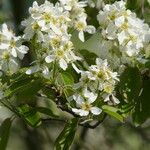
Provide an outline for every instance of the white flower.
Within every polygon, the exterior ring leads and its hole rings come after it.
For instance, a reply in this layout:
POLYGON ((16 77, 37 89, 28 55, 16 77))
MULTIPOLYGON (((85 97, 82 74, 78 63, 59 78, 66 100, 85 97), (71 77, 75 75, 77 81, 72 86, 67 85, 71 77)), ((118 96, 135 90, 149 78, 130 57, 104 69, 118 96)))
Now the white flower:
POLYGON ((0 66, 3 71, 8 71, 6 70, 12 71, 14 72, 19 65, 18 63, 18 59, 22 60, 24 56, 28 51, 29 50, 27 46, 23 45, 22 44, 21 38, 19 35, 18 37, 16 36, 15 35, 11 30, 8 30, 8 28, 6 24, 4 24, 3 23, 2 28, 0 32, 0 66))
POLYGON ((143 22, 143 21, 136 17, 135 13, 132 13, 130 10, 126 9, 125 4, 127 4, 123 1, 118 1, 120 2, 116 2, 113 4, 112 5, 108 4, 104 6, 103 11, 100 11, 98 16, 97 17, 97 18, 99 22, 102 27, 102 32, 104 37, 110 40, 117 40, 119 43, 120 50, 124 53, 124 52, 129 56, 133 56, 138 55, 142 48, 144 48, 145 45, 150 42, 150 29, 148 25, 143 22))
POLYGON ((88 87, 91 91, 100 91, 104 96, 101 98, 105 101, 109 101, 109 104, 112 100, 114 103, 114 104, 118 104, 118 103, 113 93, 114 93, 115 86, 117 82, 118 81, 119 81, 118 77, 118 73, 117 72, 113 72, 108 65, 108 63, 106 59, 104 60, 97 58, 96 61, 96 65, 92 65, 90 66, 88 71, 79 71, 81 72, 81 76, 80 81, 76 86, 78 88, 84 86, 88 87))
POLYGON ((79 31, 79 35, 78 35, 80 40, 83 42, 85 41, 84 34, 84 32, 87 32, 91 34, 94 34, 95 32, 96 31, 94 26, 88 25, 86 24, 86 20, 85 22, 83 17, 83 20, 81 17, 81 20, 77 21, 75 24, 75 28, 79 31))
POLYGON ((71 22, 70 23, 70 27, 75 28, 79 33, 79 39, 83 42, 85 41, 84 34, 84 32, 88 32, 90 34, 94 34, 95 32, 95 27, 90 25, 87 25, 86 18, 87 20, 87 14, 85 12, 84 7, 87 6, 87 1, 80 1, 80 2, 77 0, 59 0, 62 6, 65 10, 69 11, 70 15, 71 22))
POLYGON ((88 116, 90 112, 91 113, 94 115, 99 115, 102 111, 101 109, 97 107, 92 105, 92 104, 97 98, 97 94, 91 92, 86 89, 83 91, 83 97, 80 95, 74 95, 73 97, 76 102, 77 106, 79 109, 75 108, 72 108, 72 111, 77 114, 81 116, 88 116))
POLYGON ((45 65, 36 63, 36 65, 32 66, 28 69, 26 70, 26 74, 29 75, 30 75, 37 72, 42 72, 42 73, 45 78, 49 78, 50 77, 50 73, 49 68, 45 65))
MULTIPOLYGON (((72 5, 78 7, 83 4, 75 0, 75 2, 71 1, 68 3, 69 2, 64 0, 55 4, 48 2, 50 1, 45 1, 42 5, 38 5, 38 3, 34 2, 32 7, 29 9, 30 17, 22 23, 25 27, 24 36, 25 39, 29 40, 33 38, 34 35, 35 45, 37 42, 37 45, 40 44, 40 51, 36 50, 34 51, 37 51, 38 58, 37 59, 42 62, 44 58, 46 63, 51 63, 55 61, 63 70, 67 69, 69 63, 72 63, 77 60, 78 60, 82 59, 75 55, 73 44, 71 41, 71 36, 68 32, 68 28, 72 28, 71 23, 71 12, 67 9, 70 5, 72 10, 72 5)), ((47 67, 47 64, 42 64, 47 67)))
POLYGON ((63 68, 61 69, 66 70, 68 66, 68 63, 72 63, 72 62, 77 60, 81 60, 82 59, 74 55, 76 54, 72 53, 74 52, 72 51, 68 49, 69 50, 64 50, 63 48, 59 48, 61 49, 54 50, 51 52, 52 54, 47 56, 45 59, 46 62, 49 63, 53 62, 54 61, 58 61, 60 68, 63 68))

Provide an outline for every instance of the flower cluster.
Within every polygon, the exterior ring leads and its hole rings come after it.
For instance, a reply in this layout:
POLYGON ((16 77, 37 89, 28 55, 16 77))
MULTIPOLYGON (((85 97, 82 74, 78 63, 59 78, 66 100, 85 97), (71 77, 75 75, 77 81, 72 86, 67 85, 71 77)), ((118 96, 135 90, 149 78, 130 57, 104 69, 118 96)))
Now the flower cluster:
POLYGON ((118 76, 117 72, 112 72, 109 66, 108 65, 107 60, 102 60, 99 58, 97 58, 96 61, 96 65, 92 65, 90 66, 88 71, 82 71, 81 74, 81 78, 80 80, 82 85, 86 86, 93 91, 98 91, 103 93, 102 95, 104 99, 105 102, 113 100, 114 105, 115 104, 118 104, 119 102, 113 95, 114 90, 116 83, 119 79, 118 80, 118 76))
POLYGON ((69 11, 70 18, 71 20, 70 27, 75 28, 79 33, 79 39, 83 42, 85 41, 84 36, 84 32, 87 32, 91 34, 95 33, 95 27, 91 26, 92 25, 87 25, 86 18, 87 20, 87 13, 86 15, 84 7, 87 6, 87 1, 82 1, 78 2, 78 0, 59 0, 63 8, 67 11, 69 11))
POLYGON ((72 109, 74 112, 82 116, 85 116, 89 114, 89 112, 94 113, 92 114, 96 115, 100 114, 101 110, 100 108, 96 108, 91 105, 97 98, 99 95, 99 100, 101 100, 101 99, 105 102, 106 102, 110 105, 116 105, 120 103, 119 100, 113 95, 115 94, 114 89, 117 82, 118 81, 119 81, 117 72, 113 72, 108 65, 107 60, 103 60, 99 58, 97 58, 96 61, 96 65, 91 65, 88 70, 89 71, 84 71, 78 70, 81 74, 80 82, 76 84, 76 87, 74 87, 78 89, 81 88, 81 89, 84 87, 83 93, 80 95, 78 94, 73 96, 73 98, 76 102, 77 103, 77 107, 80 107, 80 109, 72 109))
MULTIPOLYGON (((41 51, 38 51, 38 60, 42 59, 46 59, 45 60, 46 63, 58 62, 59 66, 64 70, 66 70, 68 66, 69 63, 72 63, 77 60, 78 60, 82 59, 75 55, 73 43, 71 41, 71 34, 69 34, 69 31, 73 29, 77 29, 79 32, 79 37, 83 42, 84 36, 83 32, 86 31, 90 33, 94 33, 95 29, 94 27, 90 26, 87 25, 86 20, 87 16, 85 12, 84 11, 85 2, 79 2, 76 0, 59 0, 61 1, 55 4, 55 5, 47 1, 43 4, 39 6, 36 1, 32 4, 34 5, 29 9, 30 17, 26 20, 22 22, 22 25, 25 26, 24 37, 27 41, 28 40, 36 38, 36 42, 41 44, 42 46, 41 51)), ((29 74, 38 71, 40 67, 39 66, 33 69, 32 69, 27 72, 29 74)), ((46 73, 49 70, 46 64, 43 66, 47 69, 46 73)), ((45 69, 43 70, 45 73, 45 69)))
POLYGON ((24 56, 28 51, 28 47, 24 45, 22 45, 21 37, 19 36, 15 36, 15 34, 10 30, 8 28, 6 24, 3 24, 1 29, 0 32, 0 69, 3 71, 7 71, 14 72, 19 66, 18 59, 22 60, 24 56))
POLYGON ((124 1, 115 2, 115 3, 111 5, 110 4, 106 4, 103 9, 103 10, 100 11, 97 17, 100 24, 102 28, 102 32, 103 36, 109 40, 117 40, 117 41, 119 44, 120 49, 124 52, 129 56, 134 56, 140 53, 141 51, 144 47, 150 40, 150 30, 149 26, 140 19, 136 17, 136 14, 125 8, 126 3, 124 1))

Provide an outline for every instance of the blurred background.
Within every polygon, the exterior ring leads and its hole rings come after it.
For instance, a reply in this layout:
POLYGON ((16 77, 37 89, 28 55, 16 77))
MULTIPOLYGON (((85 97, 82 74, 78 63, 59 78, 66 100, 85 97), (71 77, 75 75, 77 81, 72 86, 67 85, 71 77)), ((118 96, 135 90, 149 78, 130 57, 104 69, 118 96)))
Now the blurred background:
MULTIPOLYGON (((74 143, 71 149, 74 150, 132 150, 150 150, 150 120, 148 121, 140 127, 135 127, 131 122, 130 117, 125 124, 110 118, 108 116, 105 121, 101 125, 95 129, 89 129, 80 127, 76 135, 74 143)), ((49 150, 53 149, 53 145, 55 140, 63 128, 65 123, 54 121, 42 123, 44 124, 38 128, 34 129, 25 125, 21 120, 16 120, 13 124, 11 131, 7 150, 49 150)), ((22 33, 22 27, 20 26, 20 22, 25 19, 28 15, 28 9, 32 4, 34 0, 0 0, 0 24, 5 22, 11 26, 17 34, 22 33)), ((128 7, 137 13, 138 17, 145 19, 146 23, 150 23, 150 8, 147 2, 143 0, 128 0, 128 7)), ((0 123, 12 113, 2 107, 0 109, 0 123)), ((62 112, 59 112, 67 118, 69 116, 62 112)), ((45 0, 37 0, 39 4, 45 0)))

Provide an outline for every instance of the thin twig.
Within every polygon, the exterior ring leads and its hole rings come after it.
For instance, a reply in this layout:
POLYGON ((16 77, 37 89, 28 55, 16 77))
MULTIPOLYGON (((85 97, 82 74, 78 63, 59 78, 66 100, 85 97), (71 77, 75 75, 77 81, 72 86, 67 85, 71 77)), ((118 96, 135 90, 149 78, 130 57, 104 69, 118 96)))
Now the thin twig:
POLYGON ((107 115, 105 113, 102 119, 103 120, 98 121, 93 125, 91 125, 88 123, 81 124, 81 122, 79 125, 87 128, 94 129, 100 125, 105 119, 107 115))

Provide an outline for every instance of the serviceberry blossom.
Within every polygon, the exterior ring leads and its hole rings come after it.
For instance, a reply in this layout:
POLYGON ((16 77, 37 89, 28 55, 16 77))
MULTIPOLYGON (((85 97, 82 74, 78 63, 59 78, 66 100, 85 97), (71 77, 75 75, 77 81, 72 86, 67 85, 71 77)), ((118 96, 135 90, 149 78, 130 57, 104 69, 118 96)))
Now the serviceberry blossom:
POLYGON ((72 108, 72 111, 77 114, 81 116, 88 116, 90 113, 94 115, 99 115, 102 111, 101 109, 95 106, 94 107, 92 103, 94 103, 95 102, 97 98, 97 94, 94 93, 89 91, 86 89, 84 89, 82 95, 76 94, 78 95, 73 95, 73 99, 77 102, 76 103, 77 108, 72 108))
POLYGON ((104 100, 104 102, 113 102, 113 104, 118 104, 119 102, 119 101, 114 95, 114 89, 117 82, 118 81, 119 81, 117 72, 113 72, 108 65, 108 64, 107 60, 103 60, 99 58, 97 58, 96 61, 96 65, 91 65, 88 70, 89 71, 81 71, 81 77, 79 85, 81 86, 85 86, 92 90, 93 91, 100 91, 104 100))
POLYGON ((19 66, 18 59, 22 60, 24 56, 28 51, 28 47, 24 45, 22 45, 22 41, 20 36, 15 36, 15 34, 10 30, 8 28, 6 24, 3 24, 0 31, 0 66, 1 70, 5 71, 9 71, 11 72, 15 71, 18 67, 19 66))
POLYGON ((129 56, 134 56, 140 53, 141 51, 148 42, 150 42, 150 29, 148 25, 149 24, 144 23, 144 21, 138 18, 137 18, 136 14, 127 9, 126 8, 126 3, 123 1, 116 1, 114 4, 110 5, 111 4, 106 4, 103 9, 103 10, 100 11, 98 16, 97 17, 102 29, 102 33, 105 38, 109 40, 117 40, 117 41, 122 52, 124 52, 129 56))
MULTIPOLYGON (((32 7, 29 8, 30 17, 26 20, 22 22, 22 25, 25 26, 24 37, 27 41, 28 40, 35 38, 36 42, 38 43, 42 46, 40 51, 37 52, 37 59, 42 61, 39 62, 43 62, 44 59, 46 61, 45 62, 49 64, 54 63, 58 63, 59 67, 64 70, 66 70, 68 66, 69 63, 72 63, 77 60, 81 60, 82 59, 75 55, 73 43, 71 41, 71 36, 68 32, 70 25, 71 22, 70 13, 68 10, 65 10, 65 7, 61 6, 59 2, 54 5, 48 1, 45 1, 45 3, 39 6, 37 2, 34 2, 32 7)), ((39 68, 39 64, 38 67, 33 67, 29 70, 27 70, 27 74, 34 72, 34 70, 43 70, 39 68)), ((44 65, 47 71, 44 70, 44 72, 48 73, 49 67, 47 70, 46 64, 44 65)))
POLYGON ((80 2, 77 0, 59 0, 60 2, 60 3, 65 10, 69 12, 70 18, 71 19, 70 26, 71 28, 75 28, 79 33, 78 35, 80 40, 83 42, 85 41, 84 34, 84 32, 89 32, 87 33, 94 34, 95 32, 95 27, 90 25, 87 25, 87 21, 86 23, 87 18, 87 14, 85 12, 84 6, 85 8, 87 5, 87 1, 80 1, 80 2))

